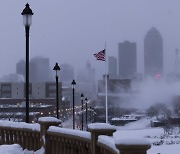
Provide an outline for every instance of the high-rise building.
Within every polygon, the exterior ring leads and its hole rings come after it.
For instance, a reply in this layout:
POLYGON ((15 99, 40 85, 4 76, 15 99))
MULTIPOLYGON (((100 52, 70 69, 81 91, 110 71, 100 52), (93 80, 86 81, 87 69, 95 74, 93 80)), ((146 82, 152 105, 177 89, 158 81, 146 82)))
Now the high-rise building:
POLYGON ((17 62, 16 65, 16 73, 21 75, 25 76, 25 60, 21 60, 17 62))
POLYGON ((162 77, 163 73, 163 40, 161 35, 157 29, 153 27, 147 33, 144 40, 144 73, 145 77, 162 77))
POLYGON ((180 64, 179 53, 179 49, 176 49, 175 52, 175 75, 179 76, 180 74, 180 64))
POLYGON ((50 58, 39 57, 35 57, 31 59, 30 62, 30 81, 35 82, 44 82, 51 81, 53 80, 52 73, 52 69, 50 68, 49 59, 50 58))
POLYGON ((92 100, 96 98, 96 90, 95 73, 95 69, 91 67, 91 65, 89 61, 88 61, 85 67, 80 69, 78 69, 77 74, 76 83, 77 83, 76 87, 76 91, 81 93, 85 93, 83 94, 90 99, 92 99, 92 100))
POLYGON ((117 76, 117 58, 116 58, 112 56, 111 55, 108 59, 108 73, 109 75, 113 75, 117 76))
POLYGON ((61 66, 60 77, 61 82, 62 80, 63 86, 68 85, 71 83, 74 78, 74 67, 72 65, 65 63, 66 64, 62 64, 61 63, 60 68, 61 66))
POLYGON ((119 52, 118 54, 119 62, 119 74, 120 78, 132 79, 136 75, 137 71, 137 62, 136 47, 136 43, 132 43, 128 41, 126 41, 122 43, 119 43, 119 50, 118 48, 119 52))
MULTIPOLYGON (((30 60, 29 65, 30 69, 29 76, 31 82, 43 82, 52 81, 53 79, 52 73, 52 69, 50 68, 49 59, 50 58, 37 57, 35 57, 30 60)), ((16 73, 24 76, 25 79, 25 62, 26 61, 22 60, 20 61, 16 64, 16 73)))

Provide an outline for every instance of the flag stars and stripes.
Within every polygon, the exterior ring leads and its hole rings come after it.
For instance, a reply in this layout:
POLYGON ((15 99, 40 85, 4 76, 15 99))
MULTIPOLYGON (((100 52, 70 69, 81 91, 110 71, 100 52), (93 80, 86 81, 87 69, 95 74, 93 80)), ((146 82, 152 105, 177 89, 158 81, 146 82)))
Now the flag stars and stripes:
POLYGON ((94 56, 95 56, 97 60, 105 61, 105 49, 101 51, 99 51, 99 52, 94 54, 94 56))

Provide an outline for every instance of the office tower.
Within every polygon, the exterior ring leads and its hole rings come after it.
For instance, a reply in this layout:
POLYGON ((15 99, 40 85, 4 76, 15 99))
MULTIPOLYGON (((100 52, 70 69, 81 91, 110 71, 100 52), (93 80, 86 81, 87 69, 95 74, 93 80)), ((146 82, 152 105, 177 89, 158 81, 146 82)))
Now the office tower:
POLYGON ((119 56, 118 54, 119 62, 119 76, 122 78, 127 79, 131 79, 136 76, 137 70, 137 64, 136 47, 136 43, 132 43, 128 41, 126 41, 122 43, 119 43, 119 56))
POLYGON ((80 69, 78 69, 77 73, 77 77, 76 82, 77 80, 76 90, 77 92, 84 93, 84 95, 87 95, 85 96, 90 98, 88 99, 95 99, 96 97, 96 88, 95 73, 95 69, 91 67, 91 65, 89 61, 88 61, 85 67, 80 69))
POLYGON ((68 85, 71 83, 74 78, 74 67, 72 65, 65 63, 60 65, 61 69, 60 74, 60 81, 62 81, 63 85, 63 86, 68 85))
POLYGON ((175 75, 179 76, 180 74, 180 64, 179 53, 179 49, 176 49, 175 52, 175 75))
MULTIPOLYGON (((31 83, 32 82, 42 82, 53 81, 52 70, 52 68, 50 68, 49 59, 50 58, 37 57, 35 57, 31 59, 29 64, 30 66, 30 70, 29 75, 31 83)), ((26 61, 22 60, 20 61, 16 64, 16 73, 24 76, 25 79, 25 62, 26 61)))
POLYGON ((112 56, 111 55, 108 59, 108 73, 109 75, 113 75, 117 76, 117 58, 116 58, 112 56))
POLYGON ((17 62, 16 65, 16 74, 19 74, 25 76, 25 61, 23 60, 21 60, 17 62))
POLYGON ((145 77, 162 77, 163 73, 163 40, 161 35, 157 29, 153 27, 147 33, 144 40, 144 73, 145 77))
POLYGON ((52 73, 52 69, 50 68, 49 59, 50 58, 39 57, 35 57, 31 59, 30 62, 30 81, 35 82, 44 82, 51 81, 53 80, 52 73))

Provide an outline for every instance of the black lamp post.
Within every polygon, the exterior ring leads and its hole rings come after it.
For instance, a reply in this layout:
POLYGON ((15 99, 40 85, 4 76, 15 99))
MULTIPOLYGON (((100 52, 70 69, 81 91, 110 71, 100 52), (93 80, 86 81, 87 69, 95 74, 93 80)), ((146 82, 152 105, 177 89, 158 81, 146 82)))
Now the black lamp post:
POLYGON ((75 115, 74 112, 75 114, 74 107, 75 102, 74 97, 75 87, 76 83, 74 79, 71 84, 72 84, 73 96, 73 129, 75 129, 75 115))
POLYGON ((59 107, 59 95, 58 84, 58 80, 59 76, 58 78, 58 72, 60 69, 59 65, 57 64, 59 63, 56 63, 53 69, 56 73, 56 77, 55 75, 56 81, 56 109, 57 119, 59 119, 59 111, 58 113, 59 107))
POLYGON ((85 100, 86 110, 86 130, 87 128, 87 104, 88 100, 86 96, 85 100))
POLYGON ((29 4, 27 3, 25 8, 24 9, 21 14, 23 15, 23 22, 25 27, 26 39, 26 122, 29 123, 29 31, 32 21, 32 17, 33 13, 29 6, 29 4))
POLYGON ((90 123, 92 123, 92 107, 90 105, 90 123))
POLYGON ((84 96, 82 92, 81 97, 81 106, 82 104, 81 109, 81 114, 82 118, 81 121, 82 119, 81 124, 81 130, 83 130, 83 102, 84 96))

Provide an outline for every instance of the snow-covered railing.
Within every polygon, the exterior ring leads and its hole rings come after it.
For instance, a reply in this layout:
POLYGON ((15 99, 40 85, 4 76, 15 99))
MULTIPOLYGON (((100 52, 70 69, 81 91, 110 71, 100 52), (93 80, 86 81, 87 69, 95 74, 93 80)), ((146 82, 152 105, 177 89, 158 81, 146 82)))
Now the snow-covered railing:
POLYGON ((52 153, 55 154, 60 154, 58 153, 66 154, 70 153, 77 154, 90 154, 91 152, 91 134, 88 132, 77 130, 68 129, 51 126, 48 130, 47 132, 46 141, 47 147, 46 149, 48 154, 52 153))
POLYGON ((98 140, 97 145, 100 153, 107 154, 119 154, 119 151, 116 147, 114 139, 112 136, 100 135, 98 138, 98 140))
POLYGON ((37 150, 41 148, 44 150, 45 154, 146 154, 148 149, 152 146, 150 143, 143 139, 138 139, 136 138, 132 139, 131 137, 121 138, 118 134, 114 133, 116 130, 113 126, 103 123, 96 123, 88 125, 88 131, 75 130, 64 128, 59 127, 61 121, 55 118, 51 117, 44 117, 39 119, 39 124, 30 124, 4 121, 0 121, 0 144, 12 144, 16 143, 21 145, 23 149, 33 150, 37 150))
POLYGON ((39 124, 29 124, 22 122, 17 122, 3 121, 4 120, 0 121, 0 144, 14 144, 16 143, 21 145, 23 149, 33 150, 37 150, 40 149, 41 145, 40 140, 40 128, 39 124))
POLYGON ((117 131, 116 130, 114 127, 109 124, 103 123, 95 123, 93 124, 89 124, 88 127, 88 131, 92 132, 91 133, 91 147, 92 153, 90 154, 119 154, 119 152, 116 148, 114 143, 114 148, 112 145, 111 147, 112 143, 110 140, 110 143, 111 144, 106 144, 109 140, 106 140, 102 139, 103 136, 109 139, 112 138, 113 132, 117 131))

